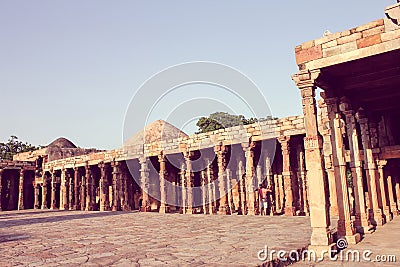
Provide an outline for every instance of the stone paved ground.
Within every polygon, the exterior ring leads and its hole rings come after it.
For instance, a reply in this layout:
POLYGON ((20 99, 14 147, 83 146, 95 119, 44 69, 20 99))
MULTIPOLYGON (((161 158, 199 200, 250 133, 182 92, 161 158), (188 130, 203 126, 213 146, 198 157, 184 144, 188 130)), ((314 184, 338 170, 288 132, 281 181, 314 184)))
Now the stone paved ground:
POLYGON ((266 245, 271 249, 282 249, 289 250, 305 247, 309 242, 311 231, 308 217, 275 217, 196 215, 162 214, 154 213, 120 212, 46 211, 0 212, 0 266, 60 266, 160 266, 164 265, 177 266, 254 266, 261 263, 257 257, 257 252, 266 245))
POLYGON ((371 266, 376 267, 389 267, 400 266, 400 217, 395 217, 394 220, 381 227, 375 232, 372 234, 367 234, 361 242, 355 245, 349 245, 348 249, 343 251, 343 259, 346 259, 346 253, 350 250, 355 251, 355 250, 359 251, 361 260, 360 262, 348 261, 345 260, 341 261, 334 261, 326 260, 317 264, 313 263, 299 262, 293 266, 300 267, 310 266, 325 267, 336 266, 349 267, 354 266, 367 267, 371 266), (396 258, 396 262, 383 262, 375 261, 375 257, 377 256, 382 258, 382 256, 388 258, 389 255, 394 255, 396 258), (371 256, 367 255, 373 262, 362 260, 363 256, 361 254, 367 250, 372 252, 371 256))

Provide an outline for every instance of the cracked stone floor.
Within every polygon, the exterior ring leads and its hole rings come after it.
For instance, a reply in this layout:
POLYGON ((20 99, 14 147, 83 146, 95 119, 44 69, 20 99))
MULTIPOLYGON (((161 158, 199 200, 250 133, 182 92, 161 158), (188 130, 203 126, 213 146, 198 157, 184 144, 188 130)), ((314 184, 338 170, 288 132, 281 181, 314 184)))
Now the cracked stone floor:
POLYGON ((248 216, 189 215, 127 212, 46 211, 27 210, 27 211, 0 212, 0 266, 164 266, 255 266, 262 263, 256 253, 267 245, 269 249, 280 249, 291 250, 308 246, 311 231, 309 217, 270 217, 248 216))

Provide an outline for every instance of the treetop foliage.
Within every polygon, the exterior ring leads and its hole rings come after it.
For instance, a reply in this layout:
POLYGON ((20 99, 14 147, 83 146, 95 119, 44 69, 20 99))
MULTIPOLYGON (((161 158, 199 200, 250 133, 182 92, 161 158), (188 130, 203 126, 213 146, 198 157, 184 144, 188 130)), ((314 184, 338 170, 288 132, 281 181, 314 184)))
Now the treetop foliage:
POLYGON ((19 153, 37 150, 38 149, 42 147, 37 147, 27 142, 23 143, 23 142, 19 140, 17 136, 12 135, 8 140, 6 143, 4 143, 0 142, 0 160, 12 160, 14 155, 19 153))

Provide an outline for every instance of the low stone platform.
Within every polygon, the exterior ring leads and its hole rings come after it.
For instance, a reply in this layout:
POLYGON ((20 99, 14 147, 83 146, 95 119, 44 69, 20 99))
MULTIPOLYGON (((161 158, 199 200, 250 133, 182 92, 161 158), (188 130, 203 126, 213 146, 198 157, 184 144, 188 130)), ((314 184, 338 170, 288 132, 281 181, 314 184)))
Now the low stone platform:
POLYGON ((274 217, 242 216, 190 215, 126 212, 45 211, 0 212, 0 266, 160 266, 164 265, 175 266, 255 266, 263 263, 257 258, 257 253, 267 245, 269 249, 280 249, 289 250, 302 248, 308 245, 311 232, 309 217, 274 217))

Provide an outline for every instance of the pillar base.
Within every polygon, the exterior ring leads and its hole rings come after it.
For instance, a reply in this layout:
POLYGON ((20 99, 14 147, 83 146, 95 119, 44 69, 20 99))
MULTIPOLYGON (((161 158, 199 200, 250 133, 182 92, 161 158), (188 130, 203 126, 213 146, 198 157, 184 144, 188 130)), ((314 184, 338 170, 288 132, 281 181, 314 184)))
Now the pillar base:
POLYGON ((184 214, 193 214, 193 209, 191 208, 186 208, 188 209, 184 210, 184 214))
POLYGON ((361 240, 361 235, 359 233, 355 233, 357 234, 346 236, 344 237, 346 240, 348 244, 356 244, 360 242, 361 240))
POLYGON ((255 210, 249 210, 251 209, 248 210, 246 215, 256 215, 255 212, 255 210))
POLYGON ((151 212, 151 207, 147 206, 148 207, 141 207, 140 210, 142 212, 151 212))
POLYGON ((371 231, 375 228, 372 226, 355 226, 355 228, 356 232, 360 234, 360 235, 369 234, 373 232, 371 231))
POLYGON ((294 207, 285 207, 284 214, 287 216, 294 216, 296 215, 296 211, 294 207))
POLYGON ((164 214, 169 212, 169 208, 166 206, 160 206, 159 211, 159 213, 163 213, 164 214))
POLYGON ((380 209, 378 210, 369 210, 369 220, 372 225, 377 226, 381 226, 385 224, 385 220, 382 213, 380 209))
POLYGON ((391 221, 393 218, 392 214, 391 214, 389 206, 384 206, 383 209, 383 213, 385 221, 386 222, 391 221))

